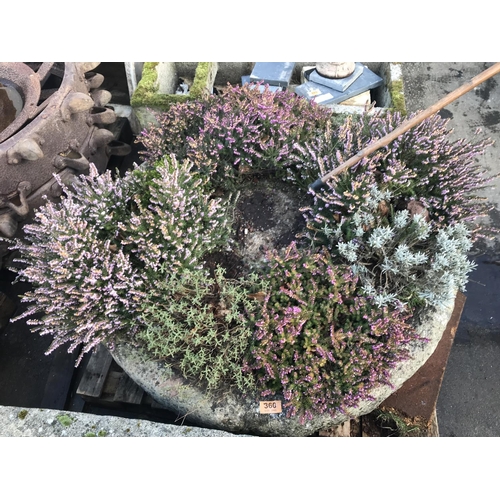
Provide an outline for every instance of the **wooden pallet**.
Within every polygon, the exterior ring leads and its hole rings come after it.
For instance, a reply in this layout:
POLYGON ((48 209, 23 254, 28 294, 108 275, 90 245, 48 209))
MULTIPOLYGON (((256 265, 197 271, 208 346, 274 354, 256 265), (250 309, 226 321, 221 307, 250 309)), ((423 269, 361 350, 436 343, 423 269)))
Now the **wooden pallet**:
POLYGON ((85 371, 76 392, 80 396, 86 401, 91 402, 104 402, 125 403, 139 405, 143 403, 144 395, 144 390, 137 385, 114 361, 107 349, 103 346, 99 346, 90 358, 85 371))

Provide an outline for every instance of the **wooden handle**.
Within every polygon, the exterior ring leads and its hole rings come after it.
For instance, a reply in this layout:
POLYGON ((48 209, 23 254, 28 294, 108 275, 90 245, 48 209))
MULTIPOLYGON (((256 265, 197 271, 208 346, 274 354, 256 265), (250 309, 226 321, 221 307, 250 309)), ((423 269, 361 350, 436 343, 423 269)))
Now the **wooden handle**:
POLYGON ((425 110, 419 113, 411 119, 404 122, 390 133, 360 151, 348 160, 321 178, 323 184, 330 178, 339 174, 345 170, 353 166, 363 158, 382 147, 387 145, 399 136, 432 115, 475 87, 479 85, 496 74, 500 73, 500 63, 497 62, 489 68, 473 78, 425 110))

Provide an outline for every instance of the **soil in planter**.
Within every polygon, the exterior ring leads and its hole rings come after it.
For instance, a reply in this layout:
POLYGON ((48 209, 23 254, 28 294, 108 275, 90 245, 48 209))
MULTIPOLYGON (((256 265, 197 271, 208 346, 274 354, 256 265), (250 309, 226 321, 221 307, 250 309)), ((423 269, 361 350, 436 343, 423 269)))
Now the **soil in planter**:
POLYGON ((259 268, 265 263, 267 252, 274 250, 279 250, 288 246, 305 227, 305 221, 299 209, 311 202, 306 195, 301 195, 293 185, 267 176, 255 176, 248 180, 242 188, 234 210, 233 229, 232 238, 234 242, 230 251, 222 251, 210 254, 206 258, 206 266, 212 271, 218 263, 226 269, 226 276, 230 278, 236 278, 259 268))

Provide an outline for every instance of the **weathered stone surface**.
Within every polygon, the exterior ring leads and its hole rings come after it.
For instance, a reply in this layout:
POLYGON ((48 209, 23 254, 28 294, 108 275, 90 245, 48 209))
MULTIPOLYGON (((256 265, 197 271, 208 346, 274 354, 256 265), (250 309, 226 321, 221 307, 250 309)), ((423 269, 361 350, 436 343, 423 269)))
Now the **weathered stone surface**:
POLYGON ((213 93, 213 89, 215 81, 216 76, 218 71, 218 62, 208 62, 207 65, 207 71, 204 79, 200 73, 200 78, 203 80, 200 82, 203 86, 205 91, 209 94, 213 93))
POLYGON ((171 62, 159 62, 156 68, 157 74, 158 92, 164 94, 174 94, 177 86, 178 81, 178 77, 176 69, 175 63, 171 62))
POLYGON ((238 436, 222 431, 195 427, 184 425, 180 426, 126 418, 35 408, 24 408, 8 406, 0 406, 0 437, 249 437, 247 436, 238 436))
POLYGON ((145 106, 134 107, 134 122, 136 125, 135 133, 139 133, 145 129, 159 124, 150 108, 145 106))
POLYGON ((330 429, 320 430, 318 435, 321 437, 351 437, 351 420, 346 421, 341 424, 330 429))
POLYGON ((356 62, 318 62, 316 68, 319 74, 325 77, 330 78, 345 78, 351 75, 354 71, 356 66, 356 62))
POLYGON ((330 428, 353 418, 370 413, 394 392, 422 366, 432 354, 440 340, 451 316, 454 304, 454 299, 439 309, 424 316, 422 322, 417 328, 420 338, 427 338, 428 342, 415 342, 410 346, 411 359, 400 363, 393 369, 391 379, 392 387, 385 385, 378 386, 370 393, 374 400, 365 400, 347 414, 319 415, 302 425, 297 417, 286 418, 284 414, 259 414, 259 394, 243 394, 229 388, 214 395, 208 394, 199 387, 194 386, 164 363, 152 360, 146 351, 123 344, 116 347, 112 354, 115 360, 131 378, 157 401, 168 409, 185 415, 193 424, 233 432, 267 436, 309 436, 322 429, 330 428))

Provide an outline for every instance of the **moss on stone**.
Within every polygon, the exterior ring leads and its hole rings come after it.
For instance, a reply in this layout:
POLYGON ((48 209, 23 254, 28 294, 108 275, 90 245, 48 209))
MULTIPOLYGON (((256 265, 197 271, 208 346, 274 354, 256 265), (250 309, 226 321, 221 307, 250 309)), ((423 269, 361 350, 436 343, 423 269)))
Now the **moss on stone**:
POLYGON ((145 62, 142 71, 142 77, 137 86, 131 98, 131 106, 136 107, 146 105, 158 89, 157 80, 156 82, 157 77, 156 66, 159 64, 156 62, 145 62))
POLYGON ((24 420, 26 417, 28 413, 28 411, 24 409, 25 410, 21 410, 18 414, 19 415, 17 415, 19 419, 24 420))
POLYGON ((212 74, 217 70, 216 63, 210 62, 200 62, 197 66, 193 83, 190 90, 190 98, 197 98, 201 97, 208 92, 210 92, 209 87, 211 86, 213 78, 211 78, 212 74))
POLYGON ((143 66, 142 77, 136 89, 131 98, 131 106, 136 108, 142 106, 159 110, 164 111, 168 110, 172 104, 185 102, 191 99, 199 98, 208 91, 207 86, 208 81, 216 63, 208 62, 198 63, 195 73, 194 80, 188 95, 168 94, 162 94, 158 93, 159 86, 157 81, 158 77, 156 68, 159 62, 145 62, 143 66))
POLYGON ((60 424, 64 426, 69 426, 72 424, 73 420, 72 418, 67 415, 61 414, 63 415, 59 415, 56 417, 60 424))
POLYGON ((406 101, 405 103, 403 80, 395 80, 389 83, 388 88, 391 98, 392 104, 391 108, 396 111, 400 112, 403 116, 407 116, 406 101))
POLYGON ((158 93, 157 70, 156 69, 158 62, 145 62, 143 66, 142 77, 136 89, 131 98, 131 107, 139 107, 143 106, 151 108, 155 108, 161 110, 167 110, 172 104, 185 101, 189 99, 189 95, 163 94, 158 93))
MULTIPOLYGON (((84 437, 105 437, 107 436, 107 432, 103 430, 102 430, 97 433, 97 434, 94 432, 87 432, 87 433, 82 436, 84 437)), ((95 427, 94 425, 93 427, 95 427)))

